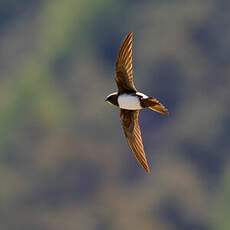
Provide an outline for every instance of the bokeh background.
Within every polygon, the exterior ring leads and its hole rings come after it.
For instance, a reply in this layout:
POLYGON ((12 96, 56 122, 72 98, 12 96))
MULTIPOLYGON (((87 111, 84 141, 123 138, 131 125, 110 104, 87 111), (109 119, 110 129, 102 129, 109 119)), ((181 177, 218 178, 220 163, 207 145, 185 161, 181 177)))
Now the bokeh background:
POLYGON ((230 2, 226 0, 145 0, 141 1, 121 0, 35 0, 0 0, 0 7, 0 229, 5 230, 74 230, 78 229, 95 230, 117 229, 200 230, 230 230, 230 131, 230 2), (141 112, 140 120, 147 157, 151 170, 149 175, 139 166, 129 150, 120 125, 118 109, 107 104, 104 100, 107 94, 115 91, 116 87, 113 76, 114 65, 119 45, 129 31, 134 31, 133 61, 134 67, 134 80, 137 88, 144 93, 155 96, 170 109, 169 117, 146 110, 141 112))

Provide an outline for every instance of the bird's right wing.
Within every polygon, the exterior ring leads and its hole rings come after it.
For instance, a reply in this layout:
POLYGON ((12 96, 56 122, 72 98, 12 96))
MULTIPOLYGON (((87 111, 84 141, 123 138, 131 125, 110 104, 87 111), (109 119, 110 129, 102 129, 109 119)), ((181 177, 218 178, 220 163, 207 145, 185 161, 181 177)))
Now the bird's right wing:
POLYGON ((130 110, 120 109, 120 118, 123 129, 129 146, 132 152, 137 160, 148 173, 150 171, 146 158, 142 141, 141 133, 138 121, 138 117, 139 111, 137 110, 130 110))
POLYGON ((115 80, 118 88, 118 92, 122 92, 126 91, 135 92, 137 91, 134 85, 133 80, 132 58, 132 46, 133 34, 131 31, 125 38, 120 46, 116 62, 115 69, 115 80))

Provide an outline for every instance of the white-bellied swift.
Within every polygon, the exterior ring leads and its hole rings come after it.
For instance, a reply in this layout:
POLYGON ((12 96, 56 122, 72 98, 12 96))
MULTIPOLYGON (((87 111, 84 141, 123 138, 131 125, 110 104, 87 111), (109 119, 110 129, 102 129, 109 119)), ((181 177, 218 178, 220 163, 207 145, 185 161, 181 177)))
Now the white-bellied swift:
POLYGON ((138 121, 139 110, 146 108, 150 109, 163 114, 167 114, 168 110, 154 97, 150 97, 142 93, 138 92, 134 85, 133 81, 132 58, 132 47, 133 33, 131 32, 126 36, 121 45, 118 54, 115 67, 115 80, 118 88, 118 92, 112 93, 106 97, 106 101, 120 108, 120 118, 123 129, 129 146, 132 152, 137 160, 148 173, 150 171, 146 158, 142 141, 141 133, 138 121))

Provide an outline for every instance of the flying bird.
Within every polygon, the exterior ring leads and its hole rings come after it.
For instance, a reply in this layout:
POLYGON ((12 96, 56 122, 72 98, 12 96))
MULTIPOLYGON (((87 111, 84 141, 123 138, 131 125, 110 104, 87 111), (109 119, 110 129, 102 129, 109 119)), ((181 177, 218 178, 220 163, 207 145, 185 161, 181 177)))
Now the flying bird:
POLYGON ((127 141, 129 147, 134 156, 144 169, 148 172, 150 171, 146 158, 142 141, 141 133, 140 128, 138 121, 138 117, 140 109, 148 108, 152 110, 163 114, 167 114, 168 110, 154 97, 150 97, 140 92, 138 92, 134 85, 133 81, 132 58, 132 48, 133 34, 131 31, 125 38, 120 46, 115 66, 115 81, 117 85, 118 91, 110 94, 105 98, 107 102, 120 108, 120 119, 127 141))

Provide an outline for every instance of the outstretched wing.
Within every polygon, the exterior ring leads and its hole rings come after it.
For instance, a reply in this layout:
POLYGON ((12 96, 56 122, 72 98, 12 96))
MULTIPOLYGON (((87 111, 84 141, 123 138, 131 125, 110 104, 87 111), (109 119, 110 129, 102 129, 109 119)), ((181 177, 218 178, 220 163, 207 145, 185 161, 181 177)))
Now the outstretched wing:
POLYGON ((132 60, 132 47, 133 33, 131 32, 126 36, 121 45, 118 54, 115 67, 115 80, 118 88, 118 92, 128 91, 132 92, 136 92, 137 91, 134 85, 133 80, 132 60))
POLYGON ((120 118, 123 129, 129 146, 132 152, 137 160, 148 173, 150 171, 147 162, 146 158, 142 141, 141 133, 138 121, 138 117, 139 111, 137 110, 129 110, 121 109, 120 112, 120 118))

